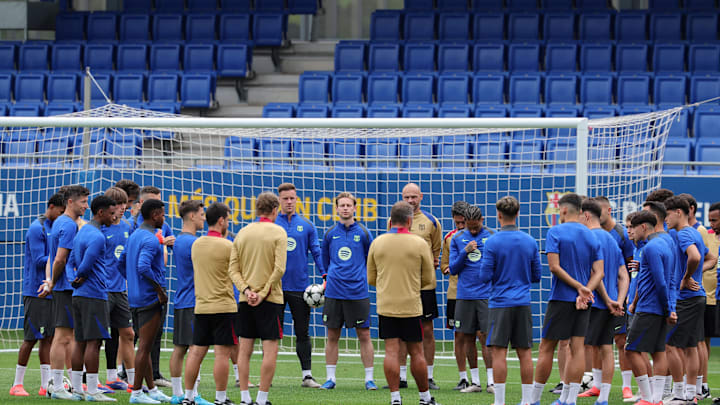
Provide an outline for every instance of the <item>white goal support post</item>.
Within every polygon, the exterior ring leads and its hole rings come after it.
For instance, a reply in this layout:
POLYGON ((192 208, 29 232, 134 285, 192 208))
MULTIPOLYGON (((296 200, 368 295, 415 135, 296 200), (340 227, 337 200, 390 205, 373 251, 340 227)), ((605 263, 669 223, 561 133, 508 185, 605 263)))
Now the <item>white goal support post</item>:
MULTIPOLYGON (((454 229, 450 209, 454 201, 463 200, 481 207, 486 227, 498 228, 494 204, 501 196, 514 195, 521 203, 518 226, 536 238, 543 251, 547 229, 558 222, 557 200, 566 192, 609 197, 617 220, 639 207, 647 193, 659 187, 663 156, 669 128, 683 107, 644 114, 589 120, 585 118, 457 118, 267 119, 210 118, 175 115, 110 104, 96 109, 55 117, 0 117, 3 130, 0 172, 0 350, 16 350, 22 339, 22 280, 25 233, 31 222, 45 211, 47 200, 63 185, 82 184, 91 190, 91 198, 101 194, 121 179, 131 179, 141 186, 152 185, 160 188, 167 208, 166 219, 176 234, 180 232, 179 204, 187 199, 225 202, 231 209, 231 233, 254 220, 255 197, 265 190, 275 191, 280 183, 293 182, 298 190, 297 212, 316 225, 319 239, 337 219, 332 200, 339 192, 350 191, 357 197, 357 217, 375 237, 385 231, 391 205, 401 199, 401 187, 410 182, 418 183, 424 195, 420 207, 438 218, 444 233, 454 229)), ((448 278, 437 270, 437 293, 440 316, 434 323, 439 355, 452 355, 452 331, 444 326, 448 278)), ((550 275, 544 255, 543 280, 531 291, 534 337, 538 340, 550 284, 550 275)), ((312 310, 310 336, 315 339, 315 352, 321 352, 325 334, 321 309, 312 310)), ((295 352, 294 330, 287 311, 282 351, 295 352)), ((371 336, 379 349, 374 294, 371 290, 371 336)), ((173 305, 169 306, 164 347, 172 347, 173 305)), ((172 253, 167 268, 171 301, 177 282, 172 253)), ((342 339, 341 354, 358 354, 357 339, 342 339)), ((309 255, 310 282, 320 282, 320 274, 309 255)), ((354 331, 344 330, 343 337, 354 337, 354 331)))

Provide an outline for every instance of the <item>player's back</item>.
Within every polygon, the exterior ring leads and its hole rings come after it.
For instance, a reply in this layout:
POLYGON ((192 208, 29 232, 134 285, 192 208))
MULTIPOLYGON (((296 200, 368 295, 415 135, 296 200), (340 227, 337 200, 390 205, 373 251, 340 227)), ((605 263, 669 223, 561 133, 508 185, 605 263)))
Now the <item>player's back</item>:
MULTIPOLYGON (((592 230, 599 243, 603 255, 604 265, 604 269, 603 284, 608 295, 612 300, 616 300, 618 296, 618 271, 620 267, 625 264, 624 258, 615 238, 608 232, 601 228, 597 228, 592 230)), ((596 290, 593 292, 595 301, 592 306, 601 309, 607 309, 605 302, 601 299, 596 290)))
POLYGON ((622 253, 623 259, 630 257, 632 257, 635 247, 633 243, 630 239, 626 228, 620 223, 616 223, 615 227, 608 232, 610 235, 616 242, 622 253))
POLYGON ((637 298, 636 313, 644 312, 667 316, 665 308, 672 310, 674 306, 671 302, 669 283, 672 281, 666 277, 671 273, 666 270, 675 266, 671 247, 661 234, 653 234, 647 242, 637 253, 640 266, 637 277, 637 298))
POLYGON ((162 247, 152 227, 141 225, 130 235, 125 248, 126 272, 126 277, 128 285, 128 300, 131 307, 135 308, 144 307, 152 304, 158 299, 157 293, 151 283, 144 278, 149 277, 163 287, 167 285, 165 274, 164 256, 162 247))
MULTIPOLYGON (((599 243, 591 231, 584 225, 577 222, 567 222, 549 229, 546 238, 546 253, 558 253, 560 267, 566 271, 573 279, 584 285, 589 281, 593 263, 597 260, 603 260, 599 243)), ((577 291, 553 275, 550 300, 556 300, 574 302, 577 296, 577 291)))
POLYGON ((219 235, 215 236, 203 236, 197 239, 192 245, 192 263, 194 271, 195 295, 195 314, 208 314, 232 312, 236 312, 234 295, 228 270, 231 252, 233 243, 219 235))
POLYGON ((106 239, 105 266, 105 273, 107 280, 107 286, 108 292, 123 292, 127 290, 126 280, 119 271, 119 260, 125 248, 129 234, 130 224, 123 219, 118 223, 105 227, 100 228, 106 239))
MULTIPOLYGON (((252 223, 240 230, 232 244, 232 252, 230 262, 231 271, 235 268, 239 268, 241 275, 251 290, 256 291, 265 285, 275 269, 285 272, 287 257, 286 251, 287 247, 287 234, 283 228, 269 221, 261 221, 252 223)), ((270 288, 270 292, 266 299, 271 302, 280 304, 284 303, 281 280, 277 280, 270 288)), ((239 299, 243 300, 244 296, 241 294, 239 299)))
POLYGON ((177 236, 174 247, 174 252, 175 268, 178 282, 174 300, 174 305, 176 309, 190 308, 195 306, 195 291, 194 274, 191 253, 192 244, 199 238, 194 234, 183 232, 177 236))

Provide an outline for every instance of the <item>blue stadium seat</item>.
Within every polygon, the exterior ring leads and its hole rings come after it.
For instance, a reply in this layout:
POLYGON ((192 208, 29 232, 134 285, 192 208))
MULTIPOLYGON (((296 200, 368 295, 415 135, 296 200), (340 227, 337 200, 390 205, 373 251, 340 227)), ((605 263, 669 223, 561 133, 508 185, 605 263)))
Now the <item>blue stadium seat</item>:
POLYGON ((49 103, 60 102, 65 102, 72 103, 77 101, 78 77, 76 74, 53 73, 49 75, 47 85, 47 98, 49 103))
POLYGON ((0 73, 0 103, 12 103, 13 74, 8 73, 0 73))
MULTIPOLYGON (((42 156, 67 155, 70 145, 70 137, 71 129, 67 128, 56 128, 46 130, 44 137, 38 140, 38 155, 42 156)), ((44 167, 62 167, 64 159, 55 157, 53 158, 38 158, 37 166, 44 167)))
POLYGON ((537 140, 514 140, 509 143, 509 157, 510 173, 536 173, 541 171, 543 160, 543 141, 535 139, 537 140), (514 163, 514 162, 527 161, 531 161, 535 162, 534 164, 528 163, 514 163))
POLYGON ((216 38, 216 16, 213 14, 188 14, 186 18, 185 37, 188 42, 213 42, 216 38))
POLYGON ((121 72, 144 72, 147 70, 148 56, 148 47, 144 44, 122 43, 117 47, 117 70, 121 72))
POLYGON ((431 118, 435 117, 435 108, 433 104, 416 104, 412 105, 408 105, 404 108, 402 112, 402 116, 408 118, 431 118))
POLYGON ((475 108, 474 115, 476 117, 491 117, 495 118, 502 117, 507 117, 508 113, 507 109, 505 105, 479 105, 475 108))
POLYGON ((83 41, 85 33, 86 14, 77 12, 75 13, 58 13, 55 20, 55 37, 56 41, 83 41))
POLYGON ((209 108, 212 104, 215 92, 212 75, 208 74, 194 73, 196 74, 186 74, 182 76, 181 83, 181 107, 198 108, 209 108))
POLYGON ((53 71, 70 71, 75 72, 82 71, 82 48, 80 44, 70 43, 55 43, 52 48, 52 64, 51 66, 53 71))
POLYGON ((180 71, 180 44, 154 44, 150 49, 150 70, 157 72, 163 71, 166 72, 176 72, 180 71))
POLYGON ((414 104, 431 104, 435 101, 433 99, 435 83, 435 77, 430 74, 407 74, 403 77, 402 84, 402 100, 405 105, 414 104))
POLYGON ((105 141, 105 149, 108 157, 106 160, 109 167, 116 168, 136 168, 139 164, 135 157, 142 156, 142 134, 140 130, 134 129, 114 129, 109 130, 105 141))
POLYGON ((433 41, 435 38, 435 14, 431 12, 410 12, 405 14, 404 19, 404 39, 408 41, 433 41))
POLYGON ((189 12, 215 12, 217 9, 217 1, 213 0, 187 0, 187 7, 189 12))
POLYGON ((469 70, 470 48, 467 43, 440 43, 438 50, 438 71, 442 73, 465 72, 469 70))
POLYGON ((655 104, 660 105, 662 104, 678 106, 685 105, 686 99, 687 78, 682 75, 657 75, 654 80, 653 85, 653 100, 655 104))
POLYGON ((254 2, 256 11, 269 12, 283 12, 285 9, 285 0, 257 0, 254 2))
POLYGON ((613 55, 612 44, 608 43, 598 43, 596 44, 586 43, 581 47, 580 60, 580 70, 587 73, 606 72, 612 71, 612 65, 613 55))
MULTIPOLYGON (((560 105, 558 106, 551 106, 547 107, 545 112, 547 117, 574 118, 579 116, 579 107, 572 105, 560 105)), ((574 129, 548 128, 546 131, 548 139, 571 136, 576 136, 576 130, 574 129)))
POLYGON ((117 17, 114 13, 98 12, 89 13, 87 20, 87 38, 88 42, 113 42, 116 40, 117 24, 117 17))
POLYGON ((403 65, 406 72, 435 72, 435 45, 431 43, 406 43, 403 53, 404 61, 403 65))
POLYGON ((473 45, 473 70, 477 73, 482 72, 493 73, 505 71, 505 46, 500 43, 483 43, 473 45))
POLYGON ((438 39, 442 41, 465 41, 470 39, 470 14, 466 12, 458 12, 456 13, 440 13, 438 19, 438 39))
POLYGON ((586 75, 581 78, 581 86, 580 93, 581 103, 585 105, 608 105, 613 103, 612 97, 613 91, 613 77, 609 75, 586 75))
POLYGON ((251 51, 247 44, 231 44, 221 43, 217 49, 217 74, 221 77, 245 77, 250 69, 250 60, 248 56, 251 51))
POLYGON ((607 0, 576 0, 576 8, 579 10, 608 10, 608 4, 607 0))
POLYGON ((422 172, 428 172, 433 170, 433 152, 434 146, 431 137, 419 137, 415 138, 402 138, 400 141, 399 152, 399 156, 401 163, 401 169, 405 171, 422 172))
POLYGON ((334 75, 332 82, 332 100, 334 104, 358 104, 363 102, 364 78, 362 74, 352 73, 338 73, 334 75))
POLYGON ((365 143, 355 139, 335 140, 327 144, 328 151, 328 155, 332 160, 332 164, 336 172, 337 171, 362 171, 364 169, 361 163, 364 159, 362 152, 362 148, 365 143))
MULTIPOLYGON (((673 162, 688 162, 692 161, 693 143, 691 139, 675 138, 673 139, 668 139, 665 146, 664 161, 673 162)), ((675 165, 663 164, 662 174, 694 174, 694 171, 691 166, 675 165)))
POLYGON ((363 72, 365 68, 366 55, 367 47, 365 43, 359 41, 355 42, 345 41, 341 41, 336 45, 334 59, 335 72, 363 72))
MULTIPOLYGON (((688 138, 688 133, 690 120, 689 117, 689 113, 688 109, 684 109, 679 112, 677 117, 670 126, 668 133, 668 138, 688 138)), ((658 105, 658 110, 675 107, 677 105, 658 105)))
POLYGON ((485 104, 494 105, 503 104, 504 102, 505 77, 501 75, 486 74, 488 75, 476 75, 473 80, 473 102, 477 105, 485 104))
POLYGON ((398 98, 400 79, 396 74, 372 74, 368 76, 367 89, 367 96, 368 104, 372 105, 379 104, 394 104, 398 102, 398 98))
POLYGON ((369 106, 367 110, 367 118, 394 118, 400 116, 400 107, 397 105, 377 105, 375 106, 369 106))
POLYGON ((149 103, 178 104, 178 76, 174 74, 159 74, 155 73, 149 75, 147 85, 147 98, 149 103))
POLYGON ((251 0, 220 0, 220 7, 223 12, 229 11, 230 12, 249 12, 251 9, 251 0))
MULTIPOLYGON (((546 153, 545 159, 548 161, 570 161, 575 162, 577 159, 577 155, 576 140, 571 138, 562 138, 560 139, 551 139, 547 141, 545 153, 546 153)), ((547 170, 552 173, 561 174, 569 174, 575 172, 575 163, 551 163, 547 165, 547 170)))
POLYGON ((720 45, 712 44, 694 44, 689 46, 688 57, 688 69, 691 73, 696 74, 700 73, 717 74, 720 70, 720 45))
POLYGON ((475 171, 479 173, 504 173, 506 169, 506 163, 490 162, 488 161, 503 161, 507 159, 507 142, 492 140, 484 140, 479 137, 478 141, 474 146, 474 158, 475 171))
POLYGON ((437 90, 437 102, 442 105, 447 104, 467 104, 469 100, 468 94, 470 86, 470 79, 469 75, 463 74, 444 74, 439 76, 437 90))
POLYGON ((599 119, 613 117, 617 115, 617 107, 610 105, 591 105, 584 108, 582 116, 591 119, 599 119))
POLYGON ((368 69, 371 73, 375 71, 382 72, 397 72, 399 69, 399 63, 400 47, 398 44, 382 43, 371 43, 369 50, 369 58, 368 69))
POLYGON ((328 171, 329 167, 325 165, 325 142, 321 139, 295 139, 292 144, 294 155, 297 162, 297 167, 299 171, 328 171))
POLYGON ((616 70, 621 73, 634 72, 634 73, 647 71, 648 61, 648 46, 644 44, 627 44, 619 43, 616 48, 616 70))
POLYGON ((465 104, 454 104, 452 105, 447 105, 443 106, 438 109, 438 117, 445 118, 468 118, 472 116, 473 109, 471 105, 465 104))
POLYGON ((290 103, 267 103, 263 108, 262 118, 293 118, 295 114, 295 108, 294 104, 290 103))
POLYGON ((538 74, 526 74, 522 75, 514 75, 510 77, 508 99, 509 103, 516 105, 535 105, 541 102, 542 87, 541 83, 543 78, 538 74))
POLYGON ((18 70, 22 72, 35 71, 40 71, 44 72, 48 70, 49 52, 49 44, 43 44, 27 42, 20 47, 18 70))
POLYGON ((367 170, 377 171, 398 170, 398 149, 399 145, 397 139, 387 140, 369 139, 366 144, 367 170))
POLYGON ((183 16, 180 14, 156 14, 153 19, 152 35, 154 41, 169 42, 183 42, 183 16))
POLYGON ((686 39, 692 43, 695 42, 717 41, 718 21, 718 16, 717 11, 710 12, 689 13, 686 18, 686 39))
MULTIPOLYGON (((716 76, 694 76, 690 78, 689 101, 691 103, 695 103, 715 98, 720 96, 720 77, 716 76)), ((716 99, 713 103, 714 105, 719 103, 716 99)))
POLYGON ((288 139, 266 139, 260 141, 259 144, 258 158, 262 164, 262 170, 288 172, 293 170, 293 167, 291 163, 291 141, 288 139))
POLYGON ((685 50, 686 48, 684 44, 655 44, 653 51, 653 69, 656 74, 663 73, 680 73, 685 71, 685 50))
POLYGON ((572 75, 551 74, 546 77, 545 84, 545 103, 548 105, 576 105, 577 85, 577 77, 572 75))
POLYGON ((376 10, 371 14, 370 37, 371 41, 400 41, 401 14, 399 11, 393 10, 376 10))
POLYGON ((154 0, 156 12, 167 13, 180 13, 184 12, 185 7, 184 0, 154 0))
POLYGON ((404 10, 409 11, 433 11, 434 7, 433 0, 404 0, 404 10))
POLYGON ((60 102, 62 103, 49 103, 44 112, 44 116, 53 116, 70 114, 75 112, 75 103, 66 103, 60 102))
POLYGON ((716 10, 716 6, 715 1, 699 0, 684 0, 685 8, 693 11, 695 10, 714 11, 716 10))
POLYGON ((12 43, 4 43, 0 42, 0 72, 13 72, 16 70, 17 50, 17 46, 12 43))
POLYGON ((234 136, 226 137, 225 143, 224 154, 225 159, 224 168, 227 170, 243 171, 248 170, 257 170, 258 166, 255 162, 257 148, 254 139, 234 136))
POLYGON ((120 14, 119 38, 121 42, 133 42, 138 43, 145 42, 149 42, 150 24, 150 17, 146 14, 120 14))
MULTIPOLYGON (((712 163, 720 162, 720 142, 717 140, 704 139, 698 141, 695 154, 695 161, 698 162, 714 162, 712 163)), ((720 166, 698 166, 698 174, 703 175, 716 175, 720 174, 720 166)))
POLYGON ((532 10, 536 9, 538 4, 537 0, 507 0, 506 4, 508 9, 513 10, 532 10))
POLYGON ((543 33, 544 31, 543 37, 546 41, 548 40, 571 41, 575 39, 575 14, 571 12, 549 12, 544 15, 543 33))
POLYGON ((144 75, 139 73, 120 73, 114 76, 113 86, 114 102, 118 104, 135 103, 143 103, 144 75))
POLYGON ((471 0, 471 6, 472 10, 476 11, 480 11, 484 12, 490 10, 503 10, 504 5, 502 0, 471 0))
POLYGON ((576 72, 577 68, 577 45, 569 43, 548 43, 545 49, 545 69, 547 72, 558 73, 565 73, 576 72))
POLYGON ((114 52, 114 46, 111 44, 89 44, 85 46, 84 55, 84 66, 91 68, 93 72, 105 72, 113 70, 114 52))
POLYGON ((676 11, 681 9, 680 5, 678 0, 649 0, 649 9, 653 10, 653 11, 657 10, 668 11, 676 11))
POLYGON ((462 137, 467 139, 447 142, 442 142, 438 145, 437 156, 437 163, 438 169, 442 172, 469 172, 471 169, 470 164, 472 157, 472 147, 475 143, 475 139, 468 137, 462 137))
POLYGON ((539 44, 525 43, 513 43, 509 46, 508 55, 508 70, 511 72, 535 72, 539 71, 540 50, 539 44))
POLYGON ((679 13, 669 13, 665 14, 661 13, 651 13, 649 31, 651 41, 656 41, 656 43, 678 41, 682 41, 682 19, 683 15, 679 13))
MULTIPOLYGON (((89 156, 99 156, 104 157, 95 159, 91 158, 88 165, 93 168, 105 167, 105 155, 106 133, 105 129, 98 129, 91 134, 90 141, 89 156)), ((84 148, 82 131, 74 131, 75 130, 66 133, 71 136, 69 142, 74 160, 71 164, 72 167, 77 168, 83 168, 83 162, 81 158, 84 148)))
POLYGON ((123 10, 127 13, 135 13, 139 12, 148 13, 152 10, 152 2, 145 0, 123 0, 123 10))
POLYGON ((539 37, 539 15, 535 13, 511 13, 508 17, 508 37, 511 41, 532 40, 537 40, 539 37))
POLYGON ((578 34, 580 40, 589 41, 607 41, 611 40, 611 27, 612 17, 610 13, 584 13, 579 14, 579 30, 578 34))
MULTIPOLYGON (((113 79, 113 75, 110 73, 94 73, 93 75, 96 81, 107 96, 112 99, 113 79)), ((100 91, 94 84, 91 88, 91 100, 94 105, 93 108, 96 106, 103 105, 106 103, 100 91)), ((83 91, 80 91, 80 95, 81 101, 85 101, 85 96, 83 91)))
POLYGON ((16 102, 44 102, 45 75, 41 73, 20 73, 15 78, 15 88, 14 93, 16 102))
POLYGON ((617 103, 622 106, 635 106, 640 105, 647 106, 649 103, 650 80, 648 76, 644 75, 621 75, 618 77, 617 84, 617 103))
POLYGON ((43 103, 37 102, 17 102, 9 108, 9 116, 13 116, 36 117, 42 115, 42 107, 43 103))
POLYGON ((318 0, 287 0, 287 6, 289 14, 306 14, 315 15, 318 10, 318 0))
POLYGON ((638 12, 634 11, 624 11, 615 15, 615 39, 622 42, 644 42, 647 38, 647 13, 643 11, 638 12))
MULTIPOLYGON (((23 131, 15 133, 6 133, 2 135, 3 149, 6 154, 33 155, 36 153, 37 143, 37 133, 33 131, 23 131)), ((27 167, 34 163, 34 158, 13 157, 11 158, 3 158, 2 166, 6 167, 27 167)))
POLYGON ((299 103, 327 103, 330 90, 330 76, 311 73, 305 73, 300 76, 299 83, 299 103))
POLYGON ((365 115, 365 107, 361 104, 343 104, 345 105, 336 106, 332 108, 331 115, 332 118, 363 118, 365 115))
POLYGON ((441 12, 448 11, 468 11, 468 2, 465 0, 437 0, 437 4, 436 8, 441 12))
POLYGON ((541 0, 541 8, 549 10, 569 10, 573 9, 573 0, 541 0))
POLYGON ((220 14, 219 37, 221 42, 246 42, 250 40, 250 24, 251 14, 220 14))
POLYGON ((702 106, 697 108, 694 114, 693 123, 694 137, 698 139, 709 138, 713 138, 720 139, 720 133, 718 133, 718 127, 720 127, 720 109, 716 106, 702 106))
POLYGON ((502 13, 484 12, 474 14, 473 19, 473 37, 475 41, 489 41, 504 40, 505 36, 505 15, 502 13))
POLYGON ((183 67, 185 72, 196 73, 208 73, 215 74, 214 59, 215 61, 215 49, 213 44, 186 44, 183 53, 183 67))

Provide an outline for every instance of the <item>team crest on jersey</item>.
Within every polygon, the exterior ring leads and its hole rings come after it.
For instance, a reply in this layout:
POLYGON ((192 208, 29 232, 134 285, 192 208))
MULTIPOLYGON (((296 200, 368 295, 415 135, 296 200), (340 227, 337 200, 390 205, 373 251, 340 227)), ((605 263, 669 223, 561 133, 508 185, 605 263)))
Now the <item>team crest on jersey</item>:
POLYGON ((548 204, 545 210, 545 215, 546 221, 548 226, 554 226, 560 223, 559 216, 559 200, 565 195, 570 193, 566 192, 562 192, 554 191, 546 193, 548 200, 548 204))
POLYGON ((287 251, 293 251, 296 249, 297 245, 295 238, 289 237, 287 239, 287 251))
POLYGON ((426 227, 425 228, 425 224, 419 224, 419 229, 420 231, 424 231, 426 227))
POLYGON ((486 242, 488 238, 482 238, 481 242, 484 244, 486 243, 484 242, 486 242))
POLYGON ((40 334, 44 335, 45 331, 45 327, 40 327, 40 334))
POLYGON ((129 232, 124 232, 124 236, 126 239, 129 238, 129 232))
POLYGON ((296 228, 298 232, 303 232, 303 228, 304 229, 302 225, 298 225, 296 228))
POLYGON ((353 240, 356 242, 360 242, 360 235, 354 235, 353 240))

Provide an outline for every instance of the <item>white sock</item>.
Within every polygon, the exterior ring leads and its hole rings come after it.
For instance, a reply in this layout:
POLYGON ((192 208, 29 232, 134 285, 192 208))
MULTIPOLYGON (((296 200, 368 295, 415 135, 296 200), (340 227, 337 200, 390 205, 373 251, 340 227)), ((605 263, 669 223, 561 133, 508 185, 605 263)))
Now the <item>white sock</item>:
POLYGON ((63 382, 63 370, 52 369, 51 371, 53 380, 53 390, 57 391, 61 389, 64 389, 63 382))
POLYGON ((193 398, 199 396, 198 389, 200 382, 200 374, 198 374, 198 376, 195 382, 193 389, 193 398))
POLYGON ((570 386, 568 396, 566 402, 563 403, 567 404, 575 404, 577 401, 578 394, 580 393, 580 383, 570 383, 569 386, 570 386))
POLYGON ((673 376, 669 375, 665 377, 665 383, 663 391, 663 397, 669 396, 671 394, 672 390, 672 377, 673 376))
POLYGON ((493 370, 492 368, 488 368, 486 371, 487 377, 487 386, 494 385, 494 379, 493 370))
POLYGON ((172 391, 173 396, 178 396, 178 397, 183 395, 183 384, 182 377, 171 377, 172 391))
POLYGON ((429 390, 428 391, 420 392, 419 393, 420 400, 423 401, 429 402, 431 400, 431 396, 429 390))
POLYGON ((148 393, 153 393, 160 392, 158 386, 156 386, 148 391, 150 392, 148 393))
POLYGON ((136 397, 137 396, 141 395, 143 393, 142 389, 138 390, 132 390, 131 395, 132 396, 136 397))
POLYGON ((709 391, 709 387, 708 383, 704 383, 702 385, 702 389, 703 391, 700 392, 709 391))
POLYGON ((683 399, 685 398, 685 386, 684 382, 673 382, 673 394, 674 398, 683 399))
POLYGON ((497 405, 505 405, 505 383, 498 383, 494 385, 494 394, 495 400, 494 404, 497 405))
POLYGON ((23 385, 24 378, 27 367, 27 366, 16 365, 16 369, 15 378, 13 385, 13 386, 18 385, 23 385))
POLYGON ((258 391, 256 399, 257 404, 260 405, 265 405, 267 400, 268 394, 268 392, 258 391))
POLYGON ((691 401, 695 398, 697 392, 696 389, 696 385, 694 384, 686 384, 686 388, 685 395, 686 400, 691 401))
POLYGON ((533 385, 531 384, 522 384, 522 392, 521 405, 526 405, 532 403, 532 399, 533 385))
POLYGON ((87 379, 87 390, 89 394, 94 395, 98 393, 99 391, 98 386, 99 382, 99 378, 98 373, 87 373, 86 377, 87 379))
POLYGON ((407 366, 400 366, 399 377, 401 381, 406 381, 407 379, 407 366))
POLYGON ((559 400, 560 403, 563 404, 567 403, 566 401, 568 397, 570 388, 570 384, 564 383, 563 382, 563 386, 559 400))
POLYGON ((216 401, 223 403, 227 398, 227 394, 226 391, 216 391, 216 401))
POLYGON ((662 400, 666 376, 655 376, 652 383, 652 403, 656 404, 662 400))
POLYGON ((642 400, 650 402, 652 401, 652 392, 649 379, 647 374, 640 376, 636 376, 636 380, 640 394, 642 400))
POLYGON ((114 369, 107 369, 106 371, 107 377, 107 381, 113 382, 117 380, 117 370, 116 368, 114 369))
POLYGON ((82 380, 83 372, 81 371, 74 371, 74 370, 70 372, 71 376, 71 383, 75 391, 82 392, 82 380))
POLYGON ((239 373, 238 366, 237 364, 233 364, 233 369, 236 381, 239 381, 239 373))
POLYGON ((611 388, 611 384, 601 383, 600 392, 598 397, 597 402, 607 402, 609 397, 609 395, 611 388))
POLYGON ((593 383, 593 387, 600 389, 602 382, 602 371, 603 370, 594 368, 592 369, 593 383))
POLYGON ((470 368, 471 376, 471 383, 473 384, 480 385, 479 370, 478 368, 472 368, 471 370, 470 368))
POLYGON ((546 384, 542 383, 534 382, 533 385, 532 391, 532 395, 529 402, 531 403, 535 403, 540 402, 542 395, 544 389, 546 384))
POLYGON ((375 380, 374 379, 374 367, 370 366, 372 367, 368 367, 364 368, 365 374, 365 380, 366 382, 375 380))
POLYGON ((312 371, 310 370, 302 370, 302 375, 303 379, 308 376, 312 376, 312 371))
POLYGON ((126 372, 129 386, 134 384, 135 376, 135 368, 128 368, 130 369, 126 369, 126 372))
POLYGON ((47 389, 49 380, 50 380, 51 374, 50 364, 42 364, 40 365, 41 377, 41 387, 45 389, 47 389))
POLYGON ((397 401, 401 401, 401 396, 399 391, 393 391, 395 392, 391 392, 391 402, 397 401))
POLYGON ((433 379, 433 375, 434 365, 428 365, 427 368, 428 379, 433 379))
POLYGON ((326 372, 327 380, 329 380, 335 382, 336 380, 336 365, 326 365, 326 372))
POLYGON ((241 402, 248 404, 250 404, 252 401, 249 390, 244 390, 246 391, 241 391, 241 402))
POLYGON ((191 400, 194 400, 194 395, 193 390, 191 390, 185 389, 184 392, 185 390, 184 398, 191 400))
POLYGON ((703 382, 702 384, 703 377, 702 375, 698 375, 696 381, 696 392, 698 393, 702 393, 702 388, 703 382))
POLYGON ((459 378, 462 382, 463 378, 465 380, 467 380, 467 371, 459 371, 459 378))
POLYGON ((632 371, 630 370, 626 370, 628 371, 621 371, 622 381, 622 388, 631 388, 632 375, 632 371))

